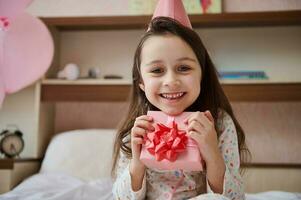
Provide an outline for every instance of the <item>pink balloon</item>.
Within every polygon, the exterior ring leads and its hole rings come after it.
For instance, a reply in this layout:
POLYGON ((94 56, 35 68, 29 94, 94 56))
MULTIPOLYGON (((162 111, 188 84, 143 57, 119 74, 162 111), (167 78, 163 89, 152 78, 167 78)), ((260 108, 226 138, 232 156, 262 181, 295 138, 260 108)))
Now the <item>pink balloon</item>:
POLYGON ((22 13, 11 23, 3 38, 0 38, 3 42, 4 45, 3 62, 0 62, 0 67, 2 71, 2 76, 0 79, 3 79, 6 93, 13 93, 31 84, 42 76, 46 72, 50 65, 53 57, 54 47, 52 38, 47 28, 41 20, 26 13, 22 13))
POLYGON ((4 78, 3 71, 4 71, 3 67, 1 67, 3 65, 4 45, 4 39, 6 28, 5 23, 3 23, 7 20, 3 19, 0 19, 0 108, 2 107, 2 104, 4 100, 5 96, 5 91, 4 78))
POLYGON ((25 9, 32 1, 33 0, 0 0, 0 16, 3 16, 9 18, 10 21, 13 21, 18 15, 23 13, 25 9))
MULTIPOLYGON (((5 96, 4 84, 2 83, 2 79, 0 79, 0 109, 2 106, 2 104, 4 100, 5 96)), ((1 72, 0 75, 1 77, 1 72)))
POLYGON ((25 13, 24 12, 25 9, 33 0, 0 0, 0 109, 6 94, 15 92, 31 84, 42 76, 47 70, 50 65, 53 55, 54 48, 52 38, 47 28, 40 20, 25 13))

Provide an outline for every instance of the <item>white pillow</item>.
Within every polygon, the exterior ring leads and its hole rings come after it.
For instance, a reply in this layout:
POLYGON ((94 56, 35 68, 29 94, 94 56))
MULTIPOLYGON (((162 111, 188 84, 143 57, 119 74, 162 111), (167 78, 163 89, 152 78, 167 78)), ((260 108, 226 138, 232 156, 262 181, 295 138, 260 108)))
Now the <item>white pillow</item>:
POLYGON ((88 129, 86 130, 78 130, 70 131, 59 134, 53 138, 47 149, 44 160, 43 160, 40 172, 42 173, 51 172, 63 172, 86 181, 89 181, 110 176, 111 163, 112 159, 113 141, 117 130, 111 129, 88 129))

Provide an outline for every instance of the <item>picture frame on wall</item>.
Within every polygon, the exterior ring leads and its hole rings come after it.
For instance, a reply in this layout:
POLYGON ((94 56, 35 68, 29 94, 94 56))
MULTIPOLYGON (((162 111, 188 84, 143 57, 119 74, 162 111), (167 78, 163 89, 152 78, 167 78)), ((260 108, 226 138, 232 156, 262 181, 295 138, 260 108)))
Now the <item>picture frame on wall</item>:
MULTIPOLYGON (((203 14, 218 13, 222 13, 223 7, 223 0, 182 0, 186 11, 189 14, 203 14)), ((154 11, 156 7, 158 0, 146 0, 148 1, 142 0, 128 0, 128 11, 130 15, 151 15, 154 11)))

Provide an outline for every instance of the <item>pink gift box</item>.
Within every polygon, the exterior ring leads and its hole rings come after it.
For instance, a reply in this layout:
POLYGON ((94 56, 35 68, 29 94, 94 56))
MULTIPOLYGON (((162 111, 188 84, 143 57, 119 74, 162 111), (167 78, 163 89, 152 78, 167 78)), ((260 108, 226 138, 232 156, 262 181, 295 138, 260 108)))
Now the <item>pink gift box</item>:
POLYGON ((192 139, 187 136, 185 131, 188 126, 183 121, 193 112, 184 112, 180 115, 176 116, 169 116, 164 113, 160 111, 148 111, 147 115, 153 117, 154 121, 154 126, 156 130, 153 132, 148 132, 141 150, 140 160, 149 168, 152 168, 162 170, 178 170, 180 169, 188 171, 202 171, 203 169, 202 161, 198 147, 196 142, 192 139), (165 127, 172 128, 176 123, 177 129, 181 130, 175 140, 171 141, 172 144, 178 146, 180 150, 169 157, 172 154, 165 153, 167 152, 166 148, 161 151, 159 146, 168 146, 166 140, 173 137, 169 136, 175 132, 166 132, 161 136, 160 143, 154 146, 155 143, 158 143, 158 137, 154 136, 155 132, 162 129, 162 125, 157 124, 163 124, 163 130, 165 127), (164 152, 163 155, 167 155, 167 157, 162 157, 154 154, 155 148, 157 153, 164 152), (182 144, 186 144, 186 148, 180 148, 184 146, 182 144), (183 139, 181 141, 179 145, 179 138, 183 139), (168 159, 170 158, 176 158, 174 159, 168 159))

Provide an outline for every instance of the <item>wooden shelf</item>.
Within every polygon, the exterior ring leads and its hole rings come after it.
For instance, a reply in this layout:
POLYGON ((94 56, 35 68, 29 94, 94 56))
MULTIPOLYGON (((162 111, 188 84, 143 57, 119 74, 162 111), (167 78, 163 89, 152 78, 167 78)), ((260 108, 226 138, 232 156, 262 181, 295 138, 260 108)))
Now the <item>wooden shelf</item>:
POLYGON ((131 84, 131 80, 127 79, 101 79, 103 78, 95 79, 84 79, 72 80, 58 79, 52 78, 54 79, 46 79, 42 80, 42 84, 47 85, 129 85, 131 84))
MULTIPOLYGON (((194 28, 201 27, 238 27, 261 26, 280 26, 297 25, 301 25, 301 11, 297 10, 298 11, 288 11, 266 12, 255 12, 233 13, 210 14, 198 15, 190 15, 189 17, 194 28)), ((95 17, 43 17, 41 18, 47 25, 56 27, 60 30, 68 30, 111 29, 145 29, 151 18, 151 16, 97 16, 95 17)))
MULTIPOLYGON (((42 83, 41 100, 45 102, 70 101, 126 101, 130 92, 131 84, 121 83, 119 85, 117 81, 115 84, 68 84, 47 84, 47 81, 42 83)), ((240 84, 235 83, 233 84, 228 83, 226 84, 221 84, 224 90, 230 101, 301 101, 301 83, 262 83, 240 84)))
POLYGON ((1 158, 0 161, 0 169, 13 169, 14 167, 14 163, 31 162, 39 162, 39 164, 42 160, 42 158, 17 158, 13 159, 7 158, 1 158))
POLYGON ((295 168, 299 169, 301 168, 301 164, 299 163, 244 163, 240 165, 242 166, 240 167, 247 168, 295 168))
POLYGON ((262 101, 260 102, 267 101, 301 101, 301 83, 272 83, 270 84, 222 84, 224 90, 230 101, 262 101))
POLYGON ((117 101, 126 101, 130 90, 130 85, 48 85, 42 84, 41 100, 45 102, 46 101, 50 102, 63 101, 112 101, 110 102, 117 101))

